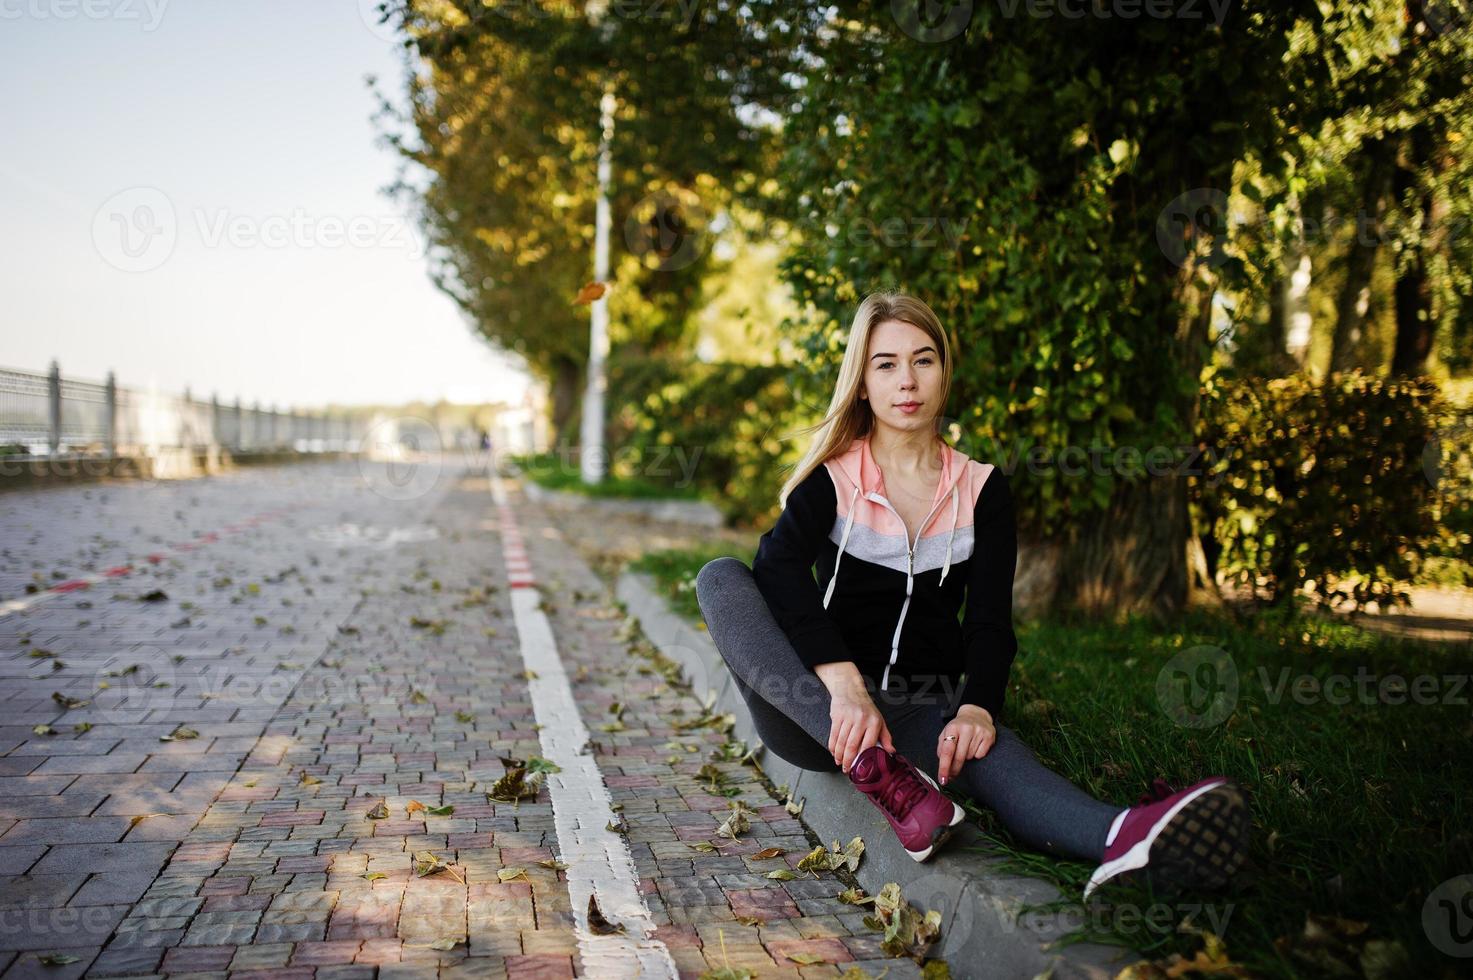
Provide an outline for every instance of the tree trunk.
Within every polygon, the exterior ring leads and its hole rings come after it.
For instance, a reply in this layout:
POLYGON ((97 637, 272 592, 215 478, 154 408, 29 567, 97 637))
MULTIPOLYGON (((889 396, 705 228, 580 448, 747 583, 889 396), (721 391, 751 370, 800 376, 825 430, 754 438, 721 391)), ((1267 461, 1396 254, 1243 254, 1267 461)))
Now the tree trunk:
POLYGON ((559 357, 553 362, 550 382, 552 410, 553 446, 563 447, 576 440, 578 428, 583 376, 581 366, 571 358, 559 357))
MULTIPOLYGON (((1418 375, 1426 373, 1427 361, 1432 349, 1435 329, 1432 313, 1432 283, 1427 270, 1427 258, 1436 251, 1446 208, 1438 205, 1431 190, 1423 190, 1417 174, 1420 168, 1433 165, 1427 134, 1417 130, 1408 143, 1409 159, 1400 160, 1393 179, 1397 201, 1413 201, 1420 212, 1422 231, 1405 266, 1398 270, 1394 292, 1396 332, 1391 369, 1392 375, 1418 375)), ((1436 187, 1435 174, 1428 187, 1436 187)))
POLYGON ((1284 255, 1284 276, 1285 294, 1283 299, 1284 333, 1284 352, 1297 368, 1304 368, 1307 359, 1312 333, 1312 316, 1309 303, 1309 297, 1312 280, 1312 264, 1310 252, 1305 242, 1301 220, 1300 230, 1284 255))
MULTIPOLYGON (((1174 472, 1149 474, 1133 483, 1118 481, 1107 510, 1086 527, 1075 527, 1060 566, 1059 604, 1093 616, 1120 616, 1134 612, 1167 616, 1183 610, 1191 594, 1188 545, 1191 529, 1186 476, 1174 472)), ((1176 407, 1185 435, 1183 443, 1194 444, 1200 404, 1198 381, 1208 353, 1214 278, 1210 270, 1190 261, 1179 269, 1172 269, 1174 301, 1162 314, 1180 376, 1191 378, 1190 392, 1176 407)), ((1216 592, 1216 585, 1202 586, 1216 592)))
POLYGON ((1367 324, 1372 318, 1372 281, 1378 252, 1384 233, 1384 215, 1390 183, 1384 147, 1378 143, 1367 148, 1363 156, 1366 169, 1360 185, 1359 210, 1355 217, 1355 232, 1346 257, 1346 277, 1338 295, 1330 364, 1330 372, 1343 372, 1361 365, 1360 346, 1363 342, 1367 324))

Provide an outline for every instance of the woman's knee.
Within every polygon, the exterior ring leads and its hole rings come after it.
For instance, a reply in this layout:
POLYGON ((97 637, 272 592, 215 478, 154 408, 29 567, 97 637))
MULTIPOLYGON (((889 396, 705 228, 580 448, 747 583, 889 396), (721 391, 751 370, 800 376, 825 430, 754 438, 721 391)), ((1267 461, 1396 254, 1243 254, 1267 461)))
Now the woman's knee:
POLYGON ((695 585, 698 602, 704 610, 718 596, 729 590, 732 585, 744 580, 751 582, 751 570, 744 562, 734 556, 723 556, 706 563, 698 572, 695 585))

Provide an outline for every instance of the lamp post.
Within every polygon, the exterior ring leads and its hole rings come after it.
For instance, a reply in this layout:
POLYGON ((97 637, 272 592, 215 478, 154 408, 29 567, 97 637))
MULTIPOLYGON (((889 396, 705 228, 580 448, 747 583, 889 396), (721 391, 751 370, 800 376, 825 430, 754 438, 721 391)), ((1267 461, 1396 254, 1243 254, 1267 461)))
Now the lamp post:
MULTIPOLYGON (((593 301, 591 307, 589 355, 581 422, 580 476, 585 485, 597 485, 603 480, 605 470, 604 423, 606 382, 606 362, 609 348, 608 327, 608 292, 606 288, 602 295, 593 301)), ((609 275, 609 240, 611 220, 607 191, 611 173, 611 150, 616 102, 612 80, 606 83, 600 102, 600 135, 597 174, 594 275, 595 282, 606 283, 609 275)), ((606 3, 590 4, 590 18, 607 42, 613 25, 605 19, 606 3)))

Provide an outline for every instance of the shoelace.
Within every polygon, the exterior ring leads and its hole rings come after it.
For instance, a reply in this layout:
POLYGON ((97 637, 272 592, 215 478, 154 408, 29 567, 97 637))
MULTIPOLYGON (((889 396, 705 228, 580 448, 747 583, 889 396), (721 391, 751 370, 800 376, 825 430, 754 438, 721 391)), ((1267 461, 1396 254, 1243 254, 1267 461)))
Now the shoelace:
POLYGON ((899 763, 897 774, 886 791, 881 794, 881 802, 890 813, 902 820, 911 807, 924 798, 929 787, 909 763, 898 756, 894 756, 899 763))
POLYGON ((1166 799, 1177 791, 1161 777, 1153 778, 1149 792, 1142 793, 1138 799, 1138 805, 1145 806, 1166 799))

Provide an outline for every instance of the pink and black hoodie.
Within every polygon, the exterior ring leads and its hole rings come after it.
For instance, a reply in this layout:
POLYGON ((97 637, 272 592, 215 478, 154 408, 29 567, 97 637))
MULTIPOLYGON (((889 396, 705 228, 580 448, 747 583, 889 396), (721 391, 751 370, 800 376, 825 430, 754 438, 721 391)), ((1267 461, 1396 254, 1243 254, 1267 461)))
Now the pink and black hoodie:
POLYGON ((1014 509, 1006 475, 994 465, 979 462, 943 443, 942 474, 931 509, 915 541, 909 540, 903 521, 885 496, 883 478, 866 437, 855 439, 847 450, 818 467, 791 491, 776 525, 761 537, 752 566, 755 583, 802 661, 811 669, 826 662, 850 660, 883 691, 946 694, 941 677, 962 689, 956 704, 978 704, 998 720, 1017 643, 1012 624, 1012 591, 1017 549, 1014 509), (966 614, 957 621, 965 597, 966 614))

